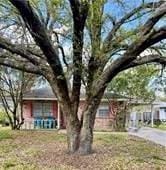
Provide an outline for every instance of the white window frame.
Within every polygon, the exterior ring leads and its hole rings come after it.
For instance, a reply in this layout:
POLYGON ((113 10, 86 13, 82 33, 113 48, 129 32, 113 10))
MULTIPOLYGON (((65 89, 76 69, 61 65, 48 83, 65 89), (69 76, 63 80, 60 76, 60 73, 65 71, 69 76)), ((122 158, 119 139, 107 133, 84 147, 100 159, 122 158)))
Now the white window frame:
POLYGON ((33 116, 34 118, 41 117, 45 118, 46 117, 52 117, 53 115, 52 107, 52 103, 48 102, 34 102, 33 105, 33 116), (51 110, 47 112, 47 115, 45 111, 48 110, 46 109, 51 110), (38 114, 36 114, 37 112, 36 111, 38 109, 38 114), (39 105, 38 107, 37 109, 37 105, 39 105), (35 106, 36 108, 36 109, 35 111, 35 106), (47 109, 45 108, 48 107, 47 109))
POLYGON ((109 111, 109 106, 99 106, 96 116, 98 118, 109 118, 109 114, 110 110, 109 111), (108 110, 107 115, 101 114, 100 116, 100 111, 102 110, 107 110, 107 112, 108 110))

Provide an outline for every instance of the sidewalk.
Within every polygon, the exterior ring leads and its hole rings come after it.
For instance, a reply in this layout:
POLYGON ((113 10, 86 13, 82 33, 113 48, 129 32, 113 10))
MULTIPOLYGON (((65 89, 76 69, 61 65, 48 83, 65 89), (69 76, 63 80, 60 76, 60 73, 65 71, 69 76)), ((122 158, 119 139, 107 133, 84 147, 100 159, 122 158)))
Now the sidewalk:
POLYGON ((141 128, 137 131, 133 131, 128 133, 131 135, 137 136, 143 138, 147 140, 149 140, 153 142, 161 145, 166 147, 166 131, 163 131, 158 129, 146 127, 143 127, 141 128))

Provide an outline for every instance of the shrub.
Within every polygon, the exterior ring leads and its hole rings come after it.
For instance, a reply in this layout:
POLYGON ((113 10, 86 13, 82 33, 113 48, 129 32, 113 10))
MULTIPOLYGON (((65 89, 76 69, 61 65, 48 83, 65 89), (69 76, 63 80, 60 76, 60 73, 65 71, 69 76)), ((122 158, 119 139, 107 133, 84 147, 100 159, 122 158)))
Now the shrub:
POLYGON ((154 119, 154 123, 157 127, 158 126, 162 124, 162 121, 159 119, 155 120, 154 119))
POLYGON ((0 110, 0 124, 3 126, 8 126, 9 124, 9 123, 6 113, 2 110, 0 110))

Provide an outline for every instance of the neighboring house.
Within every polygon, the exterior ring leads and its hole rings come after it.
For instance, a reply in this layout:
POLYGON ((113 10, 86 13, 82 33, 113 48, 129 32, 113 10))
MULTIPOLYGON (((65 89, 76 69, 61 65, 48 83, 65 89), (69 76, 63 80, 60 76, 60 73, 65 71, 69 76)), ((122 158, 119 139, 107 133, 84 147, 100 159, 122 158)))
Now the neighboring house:
POLYGON ((154 102, 152 106, 153 107, 152 111, 153 109, 153 117, 154 119, 158 119, 164 122, 166 122, 166 102, 154 102))
POLYGON ((129 119, 129 127, 136 127, 140 125, 138 124, 151 124, 153 126, 154 123, 158 121, 165 122, 166 122, 166 102, 159 101, 155 101, 151 103, 143 102, 138 102, 133 103, 133 105, 130 112, 129 119))
MULTIPOLYGON (((25 121, 25 122, 22 128, 28 129, 39 128, 58 128, 58 129, 67 127, 66 126, 66 121, 65 117, 61 111, 56 97, 53 93, 50 87, 45 88, 34 89, 28 93, 24 94, 23 101, 23 114, 25 121)), ((118 107, 122 104, 127 101, 127 99, 121 96, 114 94, 108 93, 106 94, 105 94, 97 111, 95 123, 95 128, 98 129, 111 129, 111 125, 115 118, 118 107)), ((85 98, 84 94, 81 94, 81 98, 79 108, 78 115, 80 119, 82 112, 84 108, 85 102, 85 98)))

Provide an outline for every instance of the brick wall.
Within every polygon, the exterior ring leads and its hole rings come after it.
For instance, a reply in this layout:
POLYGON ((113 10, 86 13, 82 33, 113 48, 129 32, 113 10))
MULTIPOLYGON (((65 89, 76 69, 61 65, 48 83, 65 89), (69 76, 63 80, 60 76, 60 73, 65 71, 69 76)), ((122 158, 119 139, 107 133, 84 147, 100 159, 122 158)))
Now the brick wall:
POLYGON ((32 101, 24 101, 23 104, 23 116, 25 120, 29 120, 33 119, 32 116, 32 101))
MULTIPOLYGON (((114 122, 116 115, 117 110, 118 108, 119 102, 117 101, 104 101, 106 102, 101 102, 101 103, 97 112, 98 112, 100 108, 108 108, 109 112, 107 117, 98 117, 98 114, 96 114, 96 118, 94 128, 97 129, 103 130, 112 129, 112 125, 114 122)), ((83 101, 81 101, 79 107, 78 116, 80 120, 81 115, 85 105, 85 102, 83 101)))

